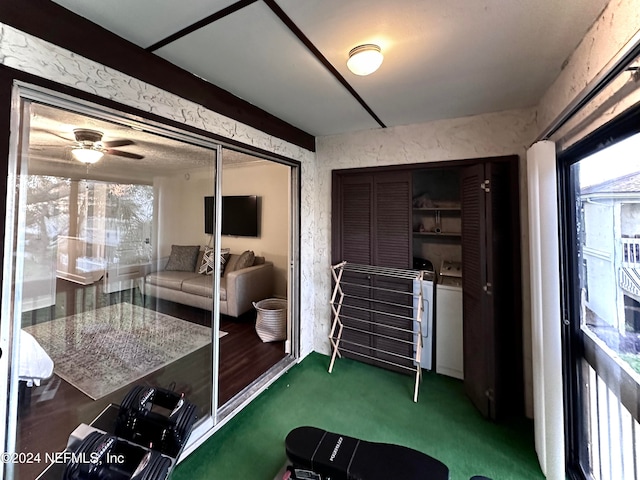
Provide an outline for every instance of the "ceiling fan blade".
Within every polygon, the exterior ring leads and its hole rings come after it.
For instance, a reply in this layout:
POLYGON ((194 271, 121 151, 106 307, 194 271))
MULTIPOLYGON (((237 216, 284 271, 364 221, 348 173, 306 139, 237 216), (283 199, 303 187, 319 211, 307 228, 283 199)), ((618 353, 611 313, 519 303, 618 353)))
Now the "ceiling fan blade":
POLYGON ((144 156, 138 154, 117 150, 108 149, 104 152, 111 155, 118 156, 126 158, 134 159, 138 160, 144 158, 144 156))
POLYGON ((105 147, 108 148, 120 147, 124 146, 133 145, 135 142, 131 140, 127 139, 117 139, 119 140, 104 141, 102 142, 105 147))

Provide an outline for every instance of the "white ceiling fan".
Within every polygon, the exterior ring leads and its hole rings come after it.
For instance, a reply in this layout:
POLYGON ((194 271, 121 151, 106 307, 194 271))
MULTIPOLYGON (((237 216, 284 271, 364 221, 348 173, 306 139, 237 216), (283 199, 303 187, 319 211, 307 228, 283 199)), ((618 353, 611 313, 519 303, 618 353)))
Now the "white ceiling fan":
POLYGON ((103 132, 96 130, 79 128, 74 130, 75 144, 71 151, 74 157, 79 161, 86 164, 96 163, 106 154, 137 160, 144 158, 144 156, 137 154, 120 150, 116 150, 111 147, 120 147, 134 144, 133 140, 123 139, 108 141, 103 141, 103 132))

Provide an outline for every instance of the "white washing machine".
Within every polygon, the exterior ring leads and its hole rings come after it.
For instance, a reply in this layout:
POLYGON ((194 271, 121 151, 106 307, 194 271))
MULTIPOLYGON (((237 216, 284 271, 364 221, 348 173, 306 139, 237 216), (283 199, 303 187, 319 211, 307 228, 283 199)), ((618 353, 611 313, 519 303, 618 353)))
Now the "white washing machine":
POLYGON ((461 264, 457 262, 443 261, 440 269, 439 282, 436 286, 435 293, 435 324, 436 328, 435 355, 436 359, 435 372, 460 379, 464 379, 463 358, 463 304, 462 273, 461 264))
MULTIPOLYGON (((420 290, 420 283, 422 283, 423 305, 423 309, 421 326, 422 330, 422 352, 420 362, 421 367, 428 370, 432 369, 433 344, 434 340, 433 329, 434 283, 434 278, 432 274, 426 275, 423 281, 414 280, 414 301, 413 305, 414 309, 414 319, 417 314, 418 302, 418 294, 420 290)), ((414 332, 418 336, 418 324, 414 321, 414 332)))
POLYGON ((436 360, 435 371, 439 373, 460 379, 464 379, 463 358, 463 302, 462 287, 451 281, 445 280, 444 284, 437 284, 435 297, 436 309, 435 319, 436 327, 436 360))

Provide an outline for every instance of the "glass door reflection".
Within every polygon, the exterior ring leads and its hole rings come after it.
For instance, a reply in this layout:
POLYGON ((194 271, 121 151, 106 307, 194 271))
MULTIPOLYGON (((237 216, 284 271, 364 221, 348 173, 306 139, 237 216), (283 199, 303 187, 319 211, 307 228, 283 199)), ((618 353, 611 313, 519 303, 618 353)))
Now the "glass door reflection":
POLYGON ((33 479, 55 463, 53 454, 65 449, 70 434, 80 423, 92 424, 111 405, 118 405, 135 386, 154 387, 183 394, 196 407, 198 420, 205 423, 212 413, 213 356, 218 336, 213 314, 213 289, 197 307, 170 297, 178 282, 194 280, 197 288, 206 289, 212 272, 202 272, 204 246, 213 246, 213 238, 204 233, 202 197, 215 195, 216 150, 47 105, 27 102, 28 127, 22 134, 29 140, 17 167, 17 192, 15 253, 17 286, 14 304, 18 349, 11 388, 18 388, 18 415, 14 450, 39 456, 40 462, 16 464, 6 478, 33 479), (101 144, 81 147, 101 150, 104 156, 95 164, 81 163, 70 150, 79 145, 73 130, 79 128, 101 132, 101 144), (182 254, 190 246, 189 259, 182 254))

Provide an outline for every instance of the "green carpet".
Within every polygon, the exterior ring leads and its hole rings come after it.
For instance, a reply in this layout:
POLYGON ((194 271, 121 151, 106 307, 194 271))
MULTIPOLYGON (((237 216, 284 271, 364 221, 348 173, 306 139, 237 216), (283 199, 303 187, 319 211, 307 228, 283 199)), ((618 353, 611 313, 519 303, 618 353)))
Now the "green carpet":
POLYGON ((329 357, 313 353, 300 364, 294 367, 177 467, 172 476, 172 480, 210 479, 215 480, 272 480, 285 463, 284 438, 289 431, 297 426, 308 425, 366 440, 404 445, 426 453, 442 461, 450 468, 451 480, 467 480, 474 475, 484 475, 495 480, 515 480, 544 479, 534 452, 532 423, 526 420, 497 425, 482 418, 464 395, 462 381, 430 373, 424 375, 418 403, 413 403, 413 378, 346 359, 338 359, 332 374, 327 373, 329 357))

